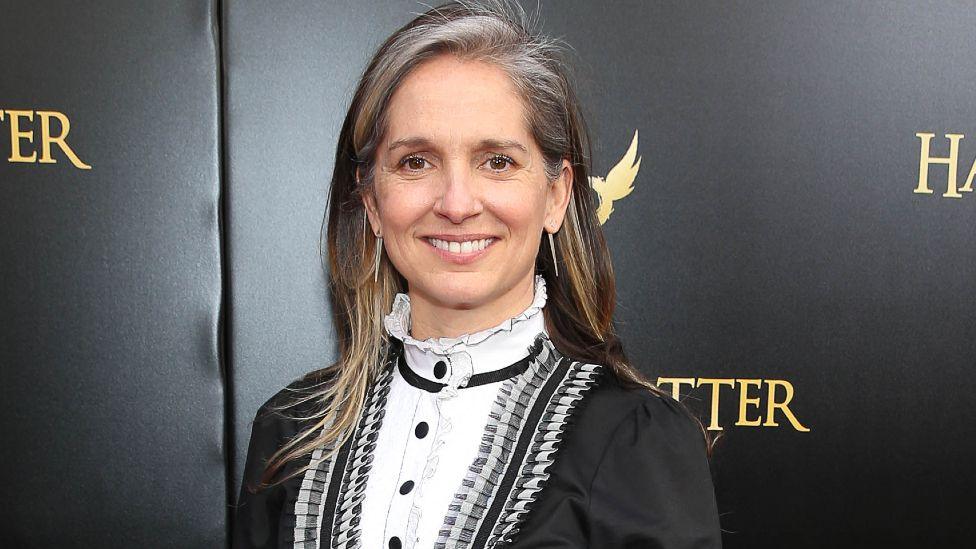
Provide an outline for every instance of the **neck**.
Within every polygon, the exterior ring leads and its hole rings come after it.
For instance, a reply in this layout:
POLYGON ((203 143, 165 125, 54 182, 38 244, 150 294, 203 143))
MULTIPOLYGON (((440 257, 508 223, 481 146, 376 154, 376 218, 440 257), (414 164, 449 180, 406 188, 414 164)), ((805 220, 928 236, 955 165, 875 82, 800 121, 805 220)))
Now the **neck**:
POLYGON ((463 308, 454 303, 437 302, 418 292, 408 291, 411 307, 411 315, 410 336, 416 339, 425 339, 433 337, 454 337, 490 328, 507 319, 519 314, 532 304, 534 297, 534 275, 532 272, 514 287, 497 298, 480 306, 463 308))
POLYGON ((532 359, 527 357, 540 350, 547 338, 543 311, 547 298, 545 281, 541 275, 532 275, 531 301, 511 312, 504 308, 498 308, 505 317, 492 323, 482 308, 477 323, 436 332, 418 332, 412 316, 412 304, 410 296, 399 292, 395 297, 391 312, 384 319, 384 326, 389 335, 403 344, 398 361, 398 369, 406 382, 419 388, 435 392, 444 387, 458 388, 478 385, 510 377, 527 368, 532 359), (431 333, 454 334, 431 337, 431 333), (470 330, 462 334, 456 333, 465 329, 470 330))

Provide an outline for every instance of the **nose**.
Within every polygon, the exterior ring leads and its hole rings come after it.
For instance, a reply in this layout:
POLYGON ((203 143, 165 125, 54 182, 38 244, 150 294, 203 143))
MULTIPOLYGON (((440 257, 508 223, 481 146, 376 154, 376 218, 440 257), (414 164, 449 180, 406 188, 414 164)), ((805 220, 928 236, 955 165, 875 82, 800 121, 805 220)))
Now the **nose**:
POLYGON ((440 195, 434 204, 434 213, 447 218, 454 224, 459 224, 469 217, 477 215, 483 210, 483 205, 479 195, 478 185, 476 179, 465 166, 456 165, 445 171, 440 195))

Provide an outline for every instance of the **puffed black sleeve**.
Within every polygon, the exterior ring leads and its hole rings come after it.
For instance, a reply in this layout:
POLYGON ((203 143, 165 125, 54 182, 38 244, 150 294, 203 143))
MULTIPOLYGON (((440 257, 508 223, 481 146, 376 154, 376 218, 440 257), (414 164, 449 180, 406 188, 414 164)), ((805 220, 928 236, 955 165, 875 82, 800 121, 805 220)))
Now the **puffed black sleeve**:
POLYGON ((251 433, 237 505, 234 510, 232 545, 233 549, 268 548, 277 547, 279 519, 284 501, 284 493, 280 486, 276 486, 252 493, 250 488, 257 485, 269 457, 276 451, 283 441, 282 423, 281 419, 269 411, 270 404, 277 399, 273 397, 260 407, 252 424, 251 433))
MULTIPOLYGON (((306 391, 311 382, 301 379, 292 383, 267 400, 258 410, 252 423, 250 439, 237 504, 233 510, 232 549, 277 548, 292 538, 294 525, 294 499, 301 480, 299 476, 263 489, 252 491, 259 483, 269 458, 280 448, 298 434, 307 425, 294 417, 309 414, 311 409, 304 405, 289 408, 283 412, 275 409, 294 401, 306 391)), ((288 464, 276 475, 276 479, 282 478, 302 465, 297 461, 288 464)))
POLYGON ((706 455, 705 441, 698 424, 671 398, 647 394, 623 418, 615 427, 604 449, 590 486, 587 504, 590 547, 630 549, 706 549, 721 548, 721 537, 713 484, 706 455))

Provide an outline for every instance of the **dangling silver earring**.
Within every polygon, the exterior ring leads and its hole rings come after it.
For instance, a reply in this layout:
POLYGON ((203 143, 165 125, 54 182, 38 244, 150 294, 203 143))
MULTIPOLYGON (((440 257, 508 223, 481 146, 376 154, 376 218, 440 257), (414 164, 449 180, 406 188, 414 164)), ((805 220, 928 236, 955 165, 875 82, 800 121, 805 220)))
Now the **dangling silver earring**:
MULTIPOLYGON (((378 282, 378 268, 381 257, 383 240, 381 236, 377 235, 377 239, 374 256, 374 264, 373 268, 374 272, 374 284, 378 282)), ((365 254, 366 244, 366 237, 367 215, 366 210, 364 206, 363 215, 363 224, 362 247, 365 254)))
POLYGON ((552 232, 548 232, 549 243, 550 245, 550 249, 552 256, 553 263, 555 271, 555 276, 558 277, 558 266, 555 253, 555 246, 552 232))
POLYGON ((374 272, 374 285, 378 280, 378 273, 379 265, 381 257, 383 245, 383 240, 382 236, 377 236, 377 241, 375 245, 374 272))

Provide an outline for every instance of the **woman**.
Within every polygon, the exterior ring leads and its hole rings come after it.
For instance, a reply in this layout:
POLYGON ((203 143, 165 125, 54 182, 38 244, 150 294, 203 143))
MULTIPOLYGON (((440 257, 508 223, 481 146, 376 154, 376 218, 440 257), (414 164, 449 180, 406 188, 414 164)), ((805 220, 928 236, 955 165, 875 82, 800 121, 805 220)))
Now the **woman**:
POLYGON ((328 213, 328 256, 340 357, 331 367, 308 374, 267 401, 253 425, 235 523, 234 547, 419 547, 595 547, 720 548, 716 507, 701 426, 683 407, 650 384, 628 362, 613 329, 614 278, 588 187, 588 142, 579 106, 551 40, 532 33, 517 3, 462 3, 433 8, 393 34, 377 52, 362 77, 339 138, 328 213))

